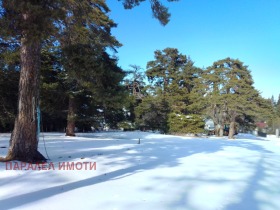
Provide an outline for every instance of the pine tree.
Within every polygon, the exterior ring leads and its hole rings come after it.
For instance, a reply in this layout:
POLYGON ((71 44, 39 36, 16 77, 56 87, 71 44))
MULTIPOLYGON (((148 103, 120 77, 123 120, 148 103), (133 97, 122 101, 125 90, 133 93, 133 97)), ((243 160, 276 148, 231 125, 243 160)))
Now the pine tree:
POLYGON ((278 99, 276 103, 276 112, 279 117, 280 117, 280 95, 279 93, 278 99))
POLYGON ((100 61, 98 61, 99 66, 98 67, 90 80, 91 85, 90 90, 92 94, 92 98, 99 106, 103 111, 103 116, 106 124, 110 126, 116 127, 117 123, 124 119, 124 110, 123 110, 125 102, 128 98, 128 93, 126 89, 125 85, 123 85, 123 80, 125 76, 125 72, 117 65, 117 59, 111 58, 108 54, 104 52, 102 56, 100 61))
POLYGON ((252 116, 256 116, 257 111, 260 106, 260 98, 259 93, 253 86, 253 80, 249 70, 242 62, 236 59, 227 58, 218 61, 208 68, 204 75, 204 82, 206 89, 203 97, 205 101, 208 105, 208 114, 211 116, 215 123, 219 123, 222 127, 226 124, 230 124, 229 134, 229 138, 233 138, 235 131, 235 126, 237 118, 247 115, 252 116))
POLYGON ((108 17, 107 13, 110 11, 104 1, 95 1, 91 2, 84 0, 77 3, 69 4, 67 8, 68 15, 64 23, 65 27, 62 33, 61 39, 62 51, 64 60, 63 65, 65 70, 66 80, 69 88, 68 95, 69 101, 67 122, 66 135, 69 136, 75 136, 75 122, 77 119, 77 112, 78 110, 76 97, 83 92, 83 89, 87 89, 88 84, 87 79, 89 74, 93 74, 96 75, 95 70, 99 64, 98 63, 103 53, 108 47, 114 50, 117 47, 121 46, 119 42, 111 34, 111 28, 117 25, 108 17), (86 12, 86 15, 80 12, 82 11, 86 12))
POLYGON ((189 96, 195 84, 195 78, 199 77, 200 69, 196 68, 190 58, 187 58, 187 56, 180 54, 178 50, 173 48, 167 48, 162 51, 155 51, 155 60, 148 62, 147 67, 146 73, 151 84, 153 94, 160 98, 168 102, 170 113, 168 113, 169 119, 168 118, 169 125, 167 126, 170 132, 183 133, 196 133, 201 130, 201 119, 197 112, 191 112, 189 106, 191 103, 189 96), (191 123, 195 121, 198 123, 191 123))
POLYGON ((126 126, 124 127, 131 129, 135 128, 135 120, 136 118, 135 109, 142 101, 145 96, 147 96, 145 78, 146 80, 146 77, 141 67, 136 65, 130 65, 130 69, 126 71, 126 76, 124 80, 124 83, 129 93, 128 99, 126 105, 125 103, 126 117, 125 122, 122 122, 122 127, 126 126))
POLYGON ((42 41, 51 33, 55 31, 55 21, 64 16, 64 12, 60 9, 62 1, 56 1, 52 0, 48 1, 38 1, 2 0, 2 11, 0 19, 1 38, 14 41, 20 43, 20 63, 21 69, 20 73, 19 88, 18 113, 16 118, 13 132, 11 138, 8 154, 4 160, 19 160, 29 162, 45 161, 45 158, 38 152, 37 123, 37 111, 39 99, 39 82, 40 54, 42 41))
POLYGON ((162 132, 163 133, 167 133, 169 129, 168 126, 168 115, 170 112, 170 106, 168 101, 164 98, 160 96, 155 96, 151 95, 146 97, 145 97, 139 105, 135 108, 136 118, 136 123, 138 127, 142 130, 154 130, 152 131, 158 130, 162 132))
POLYGON ((41 52, 41 71, 40 104, 42 125, 41 126, 41 130, 46 131, 58 131, 63 132, 65 129, 66 120, 67 112, 67 89, 63 82, 64 75, 62 69, 61 56, 61 52, 60 47, 56 45, 56 39, 49 39, 44 42, 41 52))
POLYGON ((19 48, 18 44, 9 43, 4 40, 1 40, 0 49, 0 132, 6 131, 10 131, 12 130, 17 108, 16 105, 18 93, 19 69, 19 48))

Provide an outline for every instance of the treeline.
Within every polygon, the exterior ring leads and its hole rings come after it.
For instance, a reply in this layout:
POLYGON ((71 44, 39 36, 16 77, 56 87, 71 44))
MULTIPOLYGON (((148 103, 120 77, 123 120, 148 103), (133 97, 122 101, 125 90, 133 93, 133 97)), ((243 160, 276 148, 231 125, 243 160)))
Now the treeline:
MULTIPOLYGON (((120 121, 118 104, 123 104, 123 87, 120 83, 124 76, 124 72, 117 65, 117 59, 109 54, 109 50, 115 51, 121 45, 111 33, 111 29, 117 25, 108 17, 109 9, 105 0, 24 0, 3 0, 0 4, 0 36, 1 58, 3 74, 3 79, 14 70, 15 76, 10 82, 17 77, 19 71, 18 93, 10 98, 6 94, 14 93, 6 87, 11 84, 4 84, 2 88, 3 93, 1 99, 3 108, 1 122, 3 129, 11 128, 10 118, 15 117, 8 153, 5 158, 0 157, 0 161, 18 160, 28 162, 46 161, 46 159, 38 150, 40 123, 42 118, 40 106, 44 116, 47 120, 46 125, 51 130, 55 129, 60 130, 65 121, 65 116, 60 116, 67 111, 67 118, 66 135, 75 136, 75 124, 79 121, 86 125, 91 121, 99 122, 103 120, 120 121), (18 97, 16 114, 11 104, 14 96, 18 97), (41 97, 40 90, 46 93, 45 97, 41 97), (42 80, 46 83, 40 84, 42 80), (87 114, 90 113, 90 119, 87 114), (53 105, 58 102, 57 106, 53 105)), ((163 26, 168 23, 170 15, 167 8, 158 0, 152 0, 150 4, 153 15, 163 26)), ((131 9, 146 0, 121 0, 125 9, 131 9)))
MULTIPOLYGON (((196 134, 204 131, 205 119, 209 118, 213 120, 216 126, 216 135, 223 135, 223 125, 231 125, 231 131, 230 136, 232 136, 237 125, 245 131, 253 130, 257 121, 267 122, 274 129, 279 126, 280 100, 276 102, 271 99, 263 99, 253 85, 253 79, 247 66, 237 59, 226 58, 213 63, 213 65, 203 69, 196 67, 191 59, 174 48, 167 48, 161 51, 157 49, 154 54, 154 60, 148 62, 145 71, 136 65, 131 65, 131 70, 123 71, 117 64, 117 60, 104 51, 100 55, 93 54, 92 49, 87 49, 86 46, 74 47, 67 51, 53 41, 45 43, 41 53, 41 76, 40 101, 42 124, 42 131, 68 131, 68 135, 75 135, 75 128, 81 131, 90 131, 94 128, 98 130, 106 127, 129 130, 137 129, 146 130, 158 130, 164 133, 184 134, 189 133, 196 134)), ((7 45, 1 48, 1 78, 0 82, 1 92, 0 128, 2 132, 12 130, 16 111, 18 80, 20 68, 18 60, 18 47, 7 45)))
MULTIPOLYGON (((194 134, 203 132, 206 119, 213 119, 215 126, 215 134, 222 137, 225 125, 229 126, 229 138, 233 138, 234 134, 238 128, 243 131, 252 131, 256 126, 256 122, 263 122, 276 121, 280 115, 279 111, 274 111, 279 105, 274 105, 271 100, 262 98, 259 92, 253 86, 253 79, 247 66, 237 59, 227 58, 214 62, 213 65, 203 69, 196 67, 190 57, 181 54, 177 49, 171 48, 167 48, 161 51, 155 51, 154 60, 147 63, 146 75, 148 82, 143 92, 144 97, 135 101, 135 124, 137 128, 159 130, 165 133, 185 134, 188 133, 194 134)), ((143 80, 138 82, 142 84, 143 80)))
MULTIPOLYGON (((158 130, 164 133, 172 133, 179 134, 203 132, 205 119, 211 118, 216 126, 216 134, 223 135, 223 125, 230 125, 230 137, 232 137, 237 124, 245 130, 253 130, 256 121, 266 121, 275 129, 279 122, 279 102, 262 98, 253 85, 253 79, 247 66, 237 59, 227 58, 214 62, 212 66, 203 69, 196 67, 191 59, 174 48, 168 48, 155 51, 154 60, 148 62, 145 71, 136 65, 132 65, 130 70, 123 70, 118 65, 118 59, 114 56, 121 45, 116 37, 112 36, 111 31, 117 25, 107 16, 110 10, 104 1, 64 1, 30 4, 20 1, 18 6, 6 0, 1 6, 3 10, 0 20, 1 31, 0 46, 0 132, 12 131, 17 113, 19 74, 22 69, 29 73, 35 69, 26 79, 23 74, 21 87, 28 87, 29 89, 20 90, 22 95, 21 100, 31 109, 25 112, 32 118, 31 122, 35 125, 36 115, 40 116, 41 126, 40 130, 47 131, 62 131, 71 136, 75 135, 76 128, 80 131, 86 131, 102 129, 106 127, 130 130, 134 129, 149 130, 158 130), (24 85, 31 77, 37 85, 24 85), (40 81, 40 91, 31 90, 38 87, 36 81, 40 81), (38 65, 40 69, 40 78, 36 78, 38 65), (25 56, 24 49, 30 53, 25 56), (39 50, 38 54, 33 50, 39 50)), ((154 15, 161 11, 162 16, 156 16, 164 26, 168 21, 169 15, 167 10, 161 10, 162 4, 157 4, 153 9, 154 15)), ((134 1, 122 1, 128 9, 135 6, 134 1)), ((18 114, 18 122, 22 120, 18 114)))

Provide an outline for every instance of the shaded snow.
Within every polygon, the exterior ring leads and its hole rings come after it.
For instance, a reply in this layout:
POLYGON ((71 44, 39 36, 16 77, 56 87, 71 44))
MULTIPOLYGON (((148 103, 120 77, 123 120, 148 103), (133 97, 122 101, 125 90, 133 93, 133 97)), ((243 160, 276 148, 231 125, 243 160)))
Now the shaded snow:
MULTIPOLYGON (((66 137, 61 133, 48 133, 44 134, 47 150, 52 162, 55 166, 55 170, 40 171, 24 170, 6 170, 6 163, 0 163, 0 209, 67 209, 134 210, 150 209, 161 210, 258 210, 280 210, 280 139, 270 136, 266 138, 258 138, 248 134, 238 135, 236 140, 229 140, 215 137, 207 138, 178 137, 167 135, 139 132, 100 132, 102 133, 80 134, 75 137, 66 137), (63 161, 70 162, 96 162, 97 170, 76 170, 68 171, 58 170, 58 164, 63 161), (140 137, 142 144, 137 144, 140 137)), ((0 147, 8 147, 9 134, 0 134, 0 147)), ((43 136, 41 135, 39 149, 45 155, 43 136)), ((5 156, 8 148, 0 148, 0 156, 5 156)))

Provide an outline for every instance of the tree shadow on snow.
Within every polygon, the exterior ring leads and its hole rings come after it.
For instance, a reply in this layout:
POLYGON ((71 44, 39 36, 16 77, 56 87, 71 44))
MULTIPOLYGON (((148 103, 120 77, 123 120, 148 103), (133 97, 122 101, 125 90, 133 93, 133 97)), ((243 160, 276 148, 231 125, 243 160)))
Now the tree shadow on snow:
MULTIPOLYGON (((258 151, 269 154, 272 153, 261 146, 245 141, 237 140, 239 141, 216 140, 204 139, 187 139, 180 137, 174 137, 162 136, 162 138, 155 140, 152 134, 149 140, 149 136, 142 140, 141 144, 137 144, 137 138, 130 140, 126 140, 121 138, 107 141, 101 140, 96 140, 89 142, 85 139, 74 141, 70 139, 64 139, 63 147, 59 148, 55 141, 56 140, 46 140, 48 150, 56 150, 56 152, 66 152, 66 156, 71 153, 71 158, 68 157, 68 162, 82 155, 85 157, 93 157, 99 153, 102 153, 103 157, 114 160, 114 158, 121 157, 125 158, 126 163, 130 164, 129 167, 109 172, 108 173, 69 183, 43 189, 28 193, 23 194, 0 200, 1 205, 7 209, 15 208, 50 197, 81 188, 116 179, 121 179, 125 177, 151 169, 164 166, 172 168, 180 165, 180 159, 197 154, 211 154, 219 151, 223 151, 225 147, 231 146, 244 148, 249 150, 258 151), (117 146, 125 144, 124 147, 112 150, 111 146, 117 146), (134 154, 130 152, 134 150, 134 154)), ((260 168, 254 182, 256 182, 265 175, 260 171, 264 170, 259 166, 260 168)), ((123 160, 109 163, 110 166, 120 165, 124 164, 123 160)), ((228 210, 233 210, 233 208, 229 207, 228 210)), ((67 158, 63 158, 60 160, 65 160, 67 158)))

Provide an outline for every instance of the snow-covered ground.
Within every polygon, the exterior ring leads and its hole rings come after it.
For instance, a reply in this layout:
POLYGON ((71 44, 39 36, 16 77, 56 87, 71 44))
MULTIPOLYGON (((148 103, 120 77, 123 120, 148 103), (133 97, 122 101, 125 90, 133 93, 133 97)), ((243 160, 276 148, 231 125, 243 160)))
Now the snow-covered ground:
MULTIPOLYGON (((280 140, 272 136, 265 138, 260 138, 247 134, 239 134, 236 140, 229 140, 215 137, 207 138, 178 137, 167 135, 139 132, 101 132, 103 133, 79 134, 75 137, 66 137, 61 133, 45 133, 44 138, 48 154, 50 158, 49 165, 41 167, 51 170, 32 169, 29 165, 24 166, 20 162, 0 163, 0 209, 53 210, 61 209, 118 210, 218 210, 280 210, 280 140), (59 167, 63 164, 74 164, 75 168, 59 167), (140 137, 141 143, 137 144, 140 137), (90 165, 93 170, 88 170, 90 165)), ((0 156, 5 156, 8 146, 9 134, 0 134, 0 156)), ((43 136, 41 135, 39 148, 42 154, 46 155, 44 145, 43 136)))

